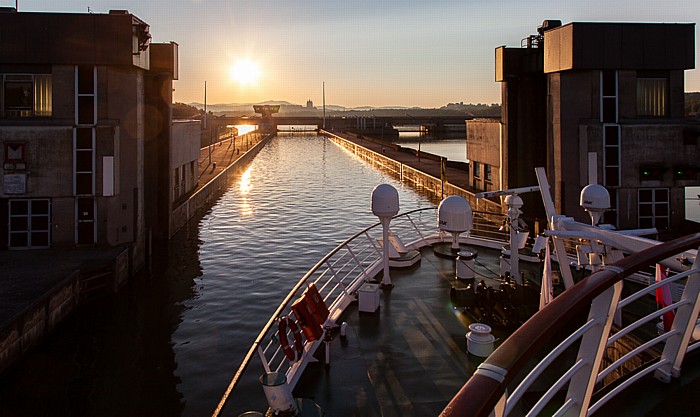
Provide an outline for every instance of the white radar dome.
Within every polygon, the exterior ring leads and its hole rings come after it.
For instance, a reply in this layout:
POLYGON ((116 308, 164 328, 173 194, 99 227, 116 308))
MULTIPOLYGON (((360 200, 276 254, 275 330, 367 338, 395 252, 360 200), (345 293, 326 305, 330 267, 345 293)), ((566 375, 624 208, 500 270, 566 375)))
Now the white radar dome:
POLYGON ((581 190, 580 201, 581 207, 588 212, 591 217, 593 224, 597 224, 605 211, 610 209, 610 196, 608 191, 604 186, 597 184, 589 184, 581 190))
POLYGON ((378 217, 392 217, 398 214, 399 210, 399 199, 397 190, 389 184, 379 184, 372 190, 371 209, 374 215, 378 217))
POLYGON ((463 197, 454 195, 446 198, 441 202, 438 209, 439 225, 439 229, 448 232, 466 232, 471 230, 473 225, 473 218, 472 209, 469 203, 463 197))
POLYGON ((511 194, 513 195, 507 195, 504 200, 505 204, 509 207, 514 207, 512 208, 520 209, 523 205, 524 204, 522 199, 519 195, 515 194, 511 194))

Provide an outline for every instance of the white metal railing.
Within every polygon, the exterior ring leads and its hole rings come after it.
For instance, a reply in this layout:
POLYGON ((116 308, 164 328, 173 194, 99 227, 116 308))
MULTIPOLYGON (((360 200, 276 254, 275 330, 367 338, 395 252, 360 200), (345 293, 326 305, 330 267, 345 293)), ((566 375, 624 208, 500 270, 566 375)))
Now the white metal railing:
MULTIPOLYGON (((309 361, 322 341, 324 336, 313 342, 304 339, 302 357, 297 361, 289 361, 282 350, 278 328, 279 319, 292 313, 291 307, 295 300, 300 298, 309 285, 314 284, 318 290, 330 312, 325 326, 333 326, 344 310, 355 299, 357 291, 365 282, 373 280, 382 268, 382 248, 378 241, 382 239, 382 228, 379 222, 356 234, 342 243, 326 255, 300 279, 273 314, 255 341, 230 383, 213 415, 219 415, 252 359, 257 353, 266 372, 285 373, 291 389, 295 386, 309 361)), ((411 211, 394 217, 389 229, 402 240, 408 249, 415 249, 428 244, 450 240, 451 236, 437 230, 437 209, 433 207, 411 211)), ((500 244, 504 244, 507 233, 498 230, 499 225, 490 221, 479 212, 475 212, 474 227, 470 236, 494 239, 501 237, 500 244)), ((288 328, 286 337, 288 341, 293 341, 293 335, 288 328)), ((490 219, 498 215, 489 212, 490 219)))
POLYGON ((696 258, 690 269, 648 286, 625 282, 626 290, 632 293, 621 300, 624 278, 648 266, 680 254, 700 244, 700 234, 695 234, 656 246, 628 257, 588 277, 556 298, 524 324, 485 361, 441 414, 446 417, 454 416, 519 415, 536 416, 546 408, 549 415, 590 415, 601 409, 608 401, 640 379, 651 374, 664 383, 679 375, 682 363, 687 353, 700 347, 696 331, 700 309, 700 261, 696 258), (655 304, 654 293, 658 287, 682 283, 684 289, 678 301, 662 308, 655 304), (658 329, 659 318, 669 311, 675 311, 675 318, 669 332, 658 329), (522 400, 525 393, 538 398, 531 407, 522 400), (528 373, 526 367, 534 361, 538 363, 528 373), (583 323, 577 327, 570 323, 578 320, 583 323), (505 387, 512 387, 511 393, 506 394, 505 387))

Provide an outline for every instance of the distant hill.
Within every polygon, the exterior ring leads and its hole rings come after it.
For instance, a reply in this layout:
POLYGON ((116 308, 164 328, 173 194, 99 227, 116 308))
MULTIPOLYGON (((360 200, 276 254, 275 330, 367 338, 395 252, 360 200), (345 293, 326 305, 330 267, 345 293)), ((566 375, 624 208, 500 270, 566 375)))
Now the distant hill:
POLYGON ((194 106, 182 103, 175 102, 172 107, 172 119, 190 119, 200 115, 205 112, 194 106))
MULTIPOLYGON (((476 104, 450 103, 440 108, 428 108, 393 106, 384 106, 380 107, 364 106, 350 108, 338 105, 326 105, 326 112, 327 116, 344 116, 348 117, 363 116, 375 116, 382 117, 413 115, 417 116, 434 115, 441 115, 454 116, 463 115, 467 117, 500 117, 500 104, 476 104)), ((280 114, 304 116, 321 116, 324 109, 320 106, 310 108, 285 101, 270 100, 265 102, 255 103, 241 103, 207 104, 207 111, 216 115, 239 116, 254 116, 253 105, 280 105, 280 114)), ((192 102, 189 106, 200 109, 205 108, 202 103, 192 102)))

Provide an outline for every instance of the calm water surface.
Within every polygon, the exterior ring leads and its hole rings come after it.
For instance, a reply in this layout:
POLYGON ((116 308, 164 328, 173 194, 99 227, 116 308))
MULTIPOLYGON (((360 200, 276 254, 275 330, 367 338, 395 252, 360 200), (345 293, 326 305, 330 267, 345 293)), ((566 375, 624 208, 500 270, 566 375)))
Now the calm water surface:
MULTIPOLYGON (((262 150, 248 169, 205 215, 159 247, 153 275, 132 281, 115 296, 85 307, 0 381, 0 416, 162 416, 209 416, 250 345, 284 295, 324 254, 358 230, 376 222, 368 207, 372 188, 379 183, 390 182, 399 190, 402 211, 433 205, 429 200, 371 167, 335 145, 315 135, 277 137, 262 150)), ((254 366, 242 385, 242 396, 254 396, 263 400, 243 406, 235 402, 224 415, 236 415, 248 409, 264 410, 264 400, 254 366)))
POLYGON ((426 152, 445 157, 450 161, 467 162, 466 151, 466 135, 429 135, 417 132, 400 132, 399 138, 393 142, 405 148, 418 149, 420 145, 420 151, 426 152))

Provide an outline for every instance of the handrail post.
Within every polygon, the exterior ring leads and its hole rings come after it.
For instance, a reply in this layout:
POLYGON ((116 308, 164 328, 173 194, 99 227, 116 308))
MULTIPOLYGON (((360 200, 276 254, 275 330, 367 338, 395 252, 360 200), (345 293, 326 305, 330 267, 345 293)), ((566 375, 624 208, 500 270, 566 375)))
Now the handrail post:
POLYGON ((603 357, 613 321, 614 315, 622 290, 622 281, 618 281, 594 299, 591 303, 591 307, 588 318, 596 323, 582 338, 578 353, 577 360, 583 360, 583 368, 572 375, 566 398, 573 400, 571 407, 566 411, 565 416, 585 416, 590 403, 601 361, 603 357))
MULTIPOLYGON (((667 339, 660 361, 669 360, 668 364, 663 366, 655 371, 654 377, 659 380, 666 383, 670 382, 672 377, 676 378, 680 376, 681 366, 686 353, 690 338, 694 330, 700 309, 700 302, 697 302, 700 294, 700 272, 696 272, 688 277, 684 290, 681 297, 681 301, 689 301, 677 308, 671 331, 677 333, 667 339)), ((696 256, 692 269, 698 271, 700 267, 700 262, 696 256)))

